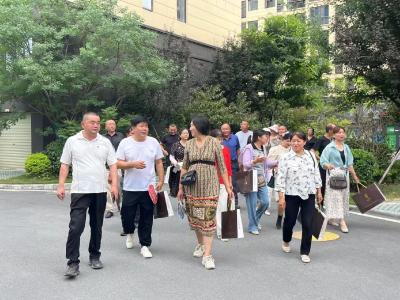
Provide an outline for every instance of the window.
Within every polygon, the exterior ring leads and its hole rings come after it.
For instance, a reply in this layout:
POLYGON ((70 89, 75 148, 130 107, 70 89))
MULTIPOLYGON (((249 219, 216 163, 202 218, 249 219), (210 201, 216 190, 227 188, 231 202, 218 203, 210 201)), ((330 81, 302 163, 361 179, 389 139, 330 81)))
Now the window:
POLYGON ((310 10, 310 15, 311 19, 312 19, 320 24, 329 24, 329 5, 325 5, 323 6, 311 7, 310 10))
POLYGON ((277 3, 277 12, 281 12, 284 11, 284 5, 285 5, 283 0, 278 0, 277 3))
POLYGON ((241 1, 241 18, 246 18, 246 1, 241 1))
POLYGON ((186 0, 177 0, 177 19, 182 22, 185 22, 186 24, 186 0))
POLYGON ((256 21, 249 21, 248 24, 248 29, 251 30, 258 30, 258 20, 254 20, 256 21))
POLYGON ((305 0, 288 0, 288 9, 290 10, 294 10, 296 9, 305 7, 305 0))
POLYGON ((258 0, 248 0, 248 10, 250 11, 257 10, 258 8, 258 0))
POLYGON ((241 23, 241 31, 244 32, 242 31, 246 30, 246 22, 242 22, 244 23, 241 23))
POLYGON ((265 8, 268 8, 275 7, 275 0, 265 0, 265 8))
POLYGON ((153 0, 142 0, 142 5, 144 9, 148 10, 153 11, 153 0))

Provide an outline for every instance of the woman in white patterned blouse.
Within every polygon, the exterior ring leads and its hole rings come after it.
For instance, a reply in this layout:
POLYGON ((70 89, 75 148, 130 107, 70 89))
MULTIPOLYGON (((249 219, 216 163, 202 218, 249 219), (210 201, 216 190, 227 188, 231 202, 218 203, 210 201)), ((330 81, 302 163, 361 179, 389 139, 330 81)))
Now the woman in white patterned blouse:
POLYGON ((305 134, 301 132, 294 132, 291 138, 291 151, 283 155, 279 161, 278 173, 275 184, 275 189, 279 194, 279 204, 280 208, 285 210, 285 215, 283 227, 283 239, 282 250, 288 254, 291 250, 289 244, 292 238, 293 230, 300 209, 302 223, 301 259, 305 263, 310 262, 309 254, 311 249, 312 233, 311 229, 313 212, 315 204, 316 194, 319 204, 322 200, 321 187, 322 184, 318 166, 314 154, 304 149, 307 138, 305 134))

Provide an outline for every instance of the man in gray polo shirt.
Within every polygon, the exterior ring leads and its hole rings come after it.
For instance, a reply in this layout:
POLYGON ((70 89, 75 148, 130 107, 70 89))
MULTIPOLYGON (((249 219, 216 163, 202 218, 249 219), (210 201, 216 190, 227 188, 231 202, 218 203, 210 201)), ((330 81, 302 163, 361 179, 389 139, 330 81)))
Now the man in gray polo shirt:
POLYGON ((107 199, 107 177, 106 162, 109 167, 111 176, 111 190, 113 197, 118 198, 117 161, 114 148, 109 140, 99 134, 100 126, 100 117, 95 113, 90 113, 85 114, 81 123, 83 130, 75 135, 67 139, 60 159, 61 163, 57 193, 58 199, 63 200, 65 196, 65 191, 64 184, 69 172, 69 165, 73 166, 72 175, 70 215, 69 232, 66 247, 66 257, 68 260, 65 276, 72 277, 79 275, 79 252, 80 238, 85 226, 87 209, 89 211, 91 235, 89 246, 89 265, 94 269, 100 269, 104 266, 100 260, 100 249, 102 233, 103 218, 107 199))

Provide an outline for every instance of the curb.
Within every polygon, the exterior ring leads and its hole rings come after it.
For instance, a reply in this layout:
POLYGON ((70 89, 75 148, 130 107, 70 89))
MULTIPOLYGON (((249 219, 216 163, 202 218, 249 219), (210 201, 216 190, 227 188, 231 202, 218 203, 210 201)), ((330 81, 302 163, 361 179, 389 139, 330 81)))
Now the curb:
MULTIPOLYGON (((56 191, 57 189, 58 184, 0 184, 0 191, 56 191)), ((65 186, 65 190, 70 190, 70 183, 66 183, 65 186)))
MULTIPOLYGON (((400 213, 396 213, 388 211, 384 211, 379 209, 379 204, 378 206, 367 212, 365 215, 372 214, 384 216, 393 218, 400 219, 400 213)), ((350 205, 350 210, 352 211, 361 212, 357 209, 359 208, 355 205, 350 205)))

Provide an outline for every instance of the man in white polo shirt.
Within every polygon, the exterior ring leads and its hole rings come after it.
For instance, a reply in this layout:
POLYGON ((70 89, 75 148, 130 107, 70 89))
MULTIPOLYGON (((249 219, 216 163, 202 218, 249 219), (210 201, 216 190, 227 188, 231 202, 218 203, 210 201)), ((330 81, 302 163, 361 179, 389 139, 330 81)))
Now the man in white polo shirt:
POLYGON ((133 248, 133 236, 135 229, 135 218, 137 209, 140 209, 140 214, 138 230, 139 241, 141 245, 141 253, 144 258, 151 258, 152 254, 149 249, 152 242, 152 235, 153 215, 154 205, 149 194, 149 186, 153 185, 158 192, 162 189, 164 180, 164 170, 162 161, 163 155, 161 147, 158 141, 154 138, 148 136, 149 129, 147 120, 141 116, 136 116, 131 120, 132 130, 132 135, 122 140, 117 150, 118 167, 125 170, 123 189, 123 199, 121 211, 121 215, 124 232, 127 234, 126 245, 128 249, 133 248), (158 183, 156 184, 155 168, 158 176, 158 183))
POLYGON ((90 112, 85 114, 81 123, 83 130, 75 135, 67 139, 60 159, 61 163, 57 193, 58 199, 63 200, 65 196, 65 191, 64 184, 69 172, 69 166, 72 165, 72 178, 69 232, 66 247, 66 257, 68 260, 65 276, 72 277, 79 275, 79 254, 80 238, 85 226, 87 209, 89 211, 91 234, 89 249, 89 265, 94 269, 100 269, 104 266, 100 260, 100 249, 102 233, 103 218, 107 199, 107 177, 106 162, 109 167, 111 176, 111 189, 114 197, 118 198, 117 162, 114 149, 110 141, 99 134, 100 126, 100 117, 95 113, 90 112))

